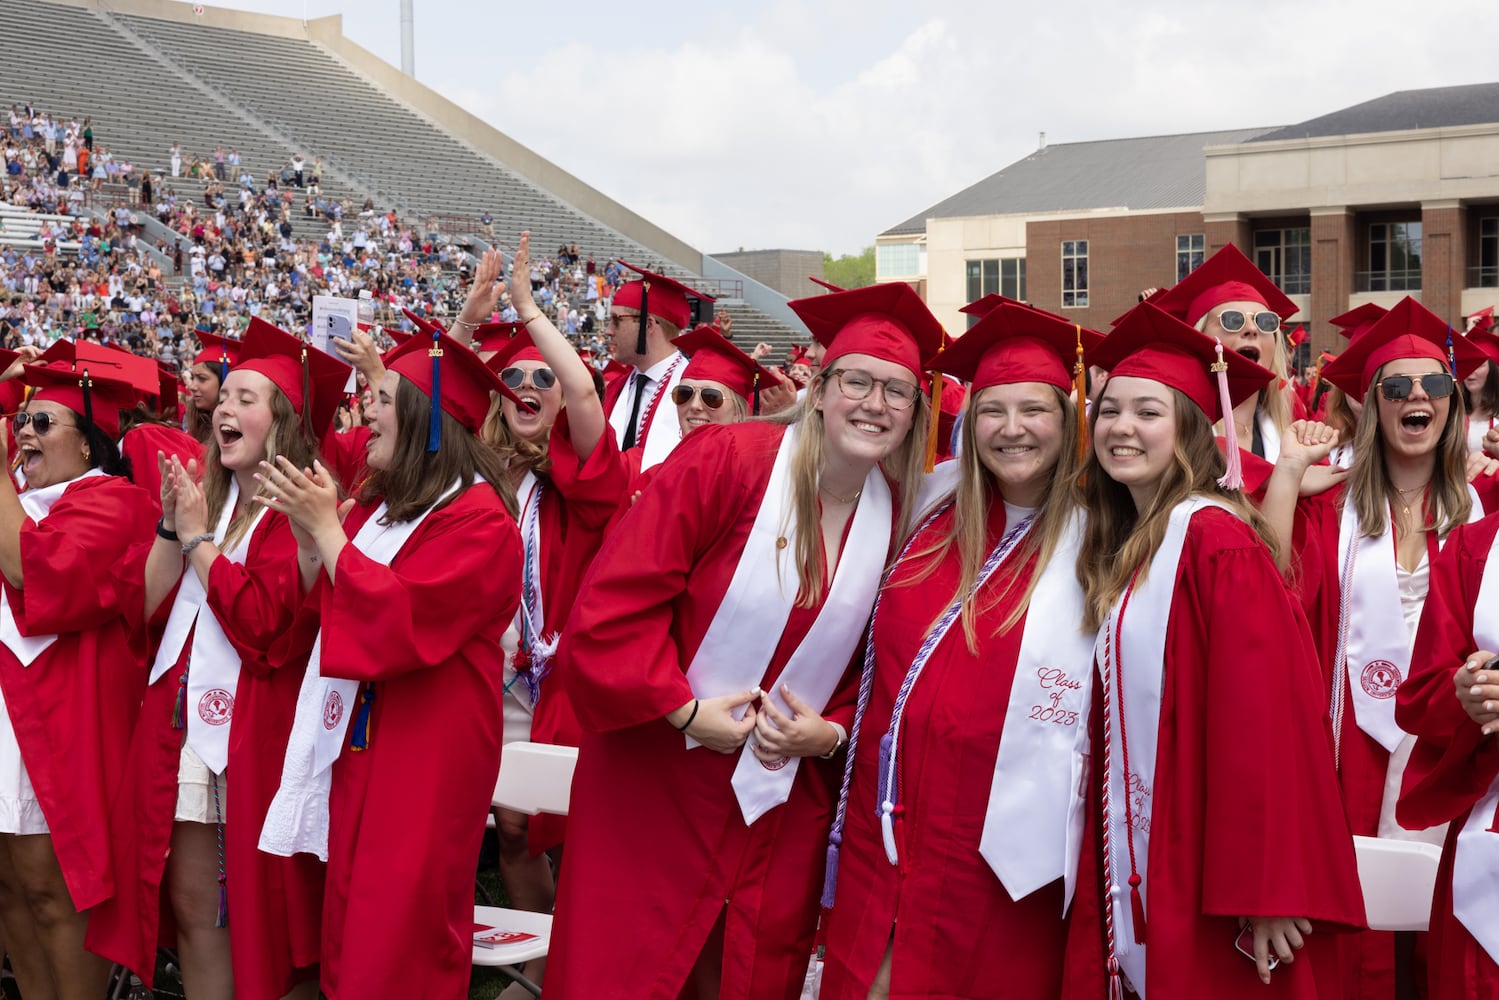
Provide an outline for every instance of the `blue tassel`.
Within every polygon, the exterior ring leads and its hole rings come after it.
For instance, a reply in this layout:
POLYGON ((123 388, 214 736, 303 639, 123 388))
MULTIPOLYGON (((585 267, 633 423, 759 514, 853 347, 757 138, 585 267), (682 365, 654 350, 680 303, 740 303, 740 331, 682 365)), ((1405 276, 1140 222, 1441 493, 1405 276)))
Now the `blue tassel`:
POLYGON ((363 687, 359 709, 353 724, 353 730, 350 743, 352 750, 361 751, 368 749, 370 732, 369 734, 371 712, 374 695, 372 684, 366 683, 363 687))
POLYGON ((429 352, 432 362, 432 382, 430 406, 429 433, 427 452, 434 453, 439 450, 441 439, 441 419, 440 402, 441 396, 440 363, 443 352, 438 339, 441 334, 437 331, 433 331, 433 345, 429 352))
POLYGON ((831 909, 834 905, 838 875, 838 865, 842 838, 840 833, 835 832, 831 837, 826 856, 826 865, 824 882, 820 904, 823 909, 831 909))
POLYGON ((1457 380, 1457 367, 1454 348, 1453 337, 1453 327, 1448 323, 1447 348, 1449 365, 1453 378, 1457 380))

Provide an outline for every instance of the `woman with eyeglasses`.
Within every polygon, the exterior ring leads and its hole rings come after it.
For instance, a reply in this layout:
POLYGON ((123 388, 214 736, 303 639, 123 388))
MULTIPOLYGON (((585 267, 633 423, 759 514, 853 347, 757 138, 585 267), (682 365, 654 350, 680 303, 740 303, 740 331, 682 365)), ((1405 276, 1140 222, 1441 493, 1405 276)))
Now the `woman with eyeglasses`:
POLYGON ((1077 564, 1086 628, 1098 630, 1090 792, 1094 848, 1083 850, 1068 945, 1065 996, 1120 996, 1126 987, 1155 1000, 1276 996, 1310 998, 1341 996, 1337 946, 1327 932, 1362 926, 1363 914, 1352 844, 1339 809, 1312 636, 1274 561, 1275 536, 1237 488, 1234 464, 1220 452, 1211 425, 1236 403, 1253 396, 1274 376, 1147 302, 1130 311, 1089 360, 1110 371, 1092 416, 1092 449, 1078 482, 1087 518, 1077 564))
POLYGON ((319 455, 316 428, 329 424, 349 371, 345 365, 257 318, 251 320, 220 393, 201 481, 197 463, 159 456, 161 517, 145 570, 147 611, 165 625, 129 751, 126 784, 115 798, 113 853, 117 869, 128 874, 132 889, 104 903, 92 916, 88 946, 135 972, 148 987, 153 984, 159 940, 175 949, 185 990, 196 997, 277 1000, 301 982, 300 996, 315 990, 323 867, 310 858, 282 859, 257 851, 261 822, 276 790, 302 671, 276 668, 269 651, 291 624, 301 596, 294 536, 286 517, 253 504, 260 462, 281 454, 306 467, 319 455))
POLYGON ((619 982, 639 983, 642 995, 734 998, 798 996, 808 967, 818 910, 818 882, 836 795, 836 755, 852 722, 855 675, 848 667, 864 630, 885 562, 909 515, 900 502, 914 494, 924 461, 928 409, 918 387, 919 373, 940 342, 940 327, 908 285, 890 284, 792 302, 815 336, 829 345, 827 368, 813 380, 801 407, 777 419, 698 428, 673 452, 654 481, 612 531, 573 609, 560 648, 561 668, 585 731, 573 787, 567 874, 560 884, 547 989, 563 1000, 616 994, 619 982))
POLYGON ((1082 609, 1075 565, 1082 524, 1069 484, 1079 463, 1078 409, 1071 396, 1079 348, 1094 349, 1103 338, 1056 317, 1013 303, 998 305, 932 362, 934 369, 973 383, 969 415, 962 423, 958 484, 908 540, 879 597, 837 819, 833 827, 823 902, 828 906, 822 998, 908 997, 1039 998, 1060 996, 1066 921, 1082 832, 1093 635, 1079 630, 1082 609))
MULTIPOLYGON (((1484 512, 1466 477, 1467 448, 1463 401, 1456 384, 1486 359, 1462 337, 1450 338, 1447 323, 1407 297, 1353 340, 1343 354, 1323 369, 1323 377, 1363 404, 1354 435, 1354 459, 1345 486, 1326 495, 1320 529, 1325 584, 1320 605, 1309 611, 1324 665, 1342 798, 1352 834, 1441 844, 1445 829, 1413 830, 1402 826, 1394 810, 1413 741, 1395 719, 1395 692, 1407 674, 1438 551, 1454 527, 1480 518, 1484 512)), ((1389 996, 1396 988, 1396 942, 1392 933, 1366 932, 1348 941, 1350 987, 1361 997, 1389 996)))
MULTIPOLYGON (((110 963, 84 949, 90 910, 116 894, 137 889, 111 862, 110 799, 124 781, 126 751, 145 685, 144 573, 154 514, 150 498, 128 480, 129 467, 117 450, 118 412, 135 402, 130 386, 58 363, 26 366, 19 378, 36 390, 10 424, 27 489, 18 496, 10 476, 0 476, 0 776, 0 925, 19 988, 27 996, 91 1000, 104 994, 110 963)), ((9 465, 7 429, 0 427, 0 460, 9 465)))
MULTIPOLYGON (((516 496, 525 561, 521 569, 521 605, 505 638, 505 743, 523 740, 576 746, 582 734, 564 686, 552 673, 559 633, 627 484, 624 463, 608 429, 592 375, 573 347, 534 302, 530 280, 529 233, 521 233, 510 271, 509 296, 520 320, 520 332, 509 341, 485 341, 481 347, 499 347, 486 363, 513 394, 499 396, 487 417, 481 437, 499 455, 516 496)), ((527 815, 497 809, 501 875, 513 906, 549 913, 555 896, 554 870, 546 852, 559 861, 567 827, 565 817, 527 815)), ((500 251, 491 250, 481 259, 469 297, 454 329, 459 340, 471 334, 493 310, 502 285, 503 263, 500 251)), ((536 981, 542 977, 535 967, 526 971, 536 981)))
POLYGON ((1289 357, 1282 324, 1299 310, 1295 303, 1233 244, 1227 244, 1172 288, 1152 298, 1152 304, 1223 343, 1225 348, 1269 369, 1277 377, 1251 399, 1243 400, 1233 411, 1237 437, 1244 449, 1274 465, 1278 459, 1280 440, 1293 422, 1307 415, 1289 382, 1289 357))

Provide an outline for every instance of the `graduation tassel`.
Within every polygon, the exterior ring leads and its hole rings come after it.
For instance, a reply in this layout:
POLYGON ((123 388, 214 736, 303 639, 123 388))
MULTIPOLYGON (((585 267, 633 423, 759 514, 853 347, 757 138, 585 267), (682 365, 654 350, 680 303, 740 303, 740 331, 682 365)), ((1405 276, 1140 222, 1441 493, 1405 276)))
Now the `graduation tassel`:
POLYGON ((1085 460, 1088 448, 1086 415, 1087 397, 1087 378, 1080 324, 1075 324, 1076 336, 1076 357, 1073 369, 1073 378, 1077 417, 1076 457, 1080 465, 1085 460))
POLYGON ((183 730, 185 726, 185 713, 188 677, 187 678, 188 668, 186 664, 179 682, 179 686, 174 703, 171 721, 171 725, 174 730, 183 730))
POLYGON ((1452 375, 1455 381, 1457 378, 1457 367, 1454 348, 1453 337, 1453 328, 1451 324, 1448 324, 1447 331, 1447 339, 1446 343, 1449 366, 1452 375))
POLYGON ((219 368, 219 377, 221 386, 226 379, 229 371, 229 363, 227 349, 221 349, 221 354, 219 368))
POLYGON ((840 830, 834 829, 830 836, 829 844, 827 849, 824 882, 820 905, 825 909, 831 909, 834 905, 838 875, 838 866, 842 837, 840 830))
POLYGON ((1137 873, 1132 873, 1129 878, 1131 911, 1134 928, 1134 937, 1136 944, 1146 945, 1146 919, 1143 898, 1140 892, 1141 876, 1137 873))
POLYGON ((931 403, 931 410, 926 444, 924 468, 925 472, 930 473, 934 470, 938 442, 939 428, 940 401, 942 392, 942 373, 933 371, 932 376, 931 403))
POLYGON ((438 452, 441 442, 441 415, 440 404, 441 394, 440 361, 443 355, 443 350, 439 343, 440 331, 434 330, 432 336, 432 346, 428 351, 432 367, 432 385, 430 405, 429 434, 426 452, 433 453, 438 452))
POLYGON ((216 825, 218 876, 218 910, 214 926, 218 928, 228 928, 229 918, 227 907, 227 886, 224 844, 224 825, 218 775, 213 773, 212 778, 216 813, 218 820, 216 825))
POLYGON ((84 417, 86 425, 90 427, 94 425, 93 409, 90 389, 91 381, 88 369, 85 368, 79 383, 81 389, 84 409, 84 417))
POLYGON ((351 749, 357 751, 368 750, 370 734, 370 719, 374 694, 372 684, 367 682, 363 686, 359 708, 353 723, 353 728, 350 740, 351 749))
POLYGON ((1221 340, 1216 340, 1216 361, 1209 367, 1216 377, 1224 427, 1226 472, 1218 481, 1219 486, 1229 490, 1240 490, 1243 485, 1242 463, 1228 382, 1228 365, 1225 359, 1221 340))
POLYGON ((758 369, 752 375, 752 415, 756 416, 760 415, 761 410, 760 393, 760 377, 758 369))
POLYGON ((312 399, 311 384, 307 348, 305 344, 301 348, 302 387, 302 419, 304 430, 309 440, 316 441, 322 436, 314 430, 312 423, 312 399))
POLYGON ((650 280, 643 280, 640 307, 638 335, 636 349, 638 355, 644 356, 647 351, 647 342, 646 338, 648 319, 648 296, 650 288, 650 280))

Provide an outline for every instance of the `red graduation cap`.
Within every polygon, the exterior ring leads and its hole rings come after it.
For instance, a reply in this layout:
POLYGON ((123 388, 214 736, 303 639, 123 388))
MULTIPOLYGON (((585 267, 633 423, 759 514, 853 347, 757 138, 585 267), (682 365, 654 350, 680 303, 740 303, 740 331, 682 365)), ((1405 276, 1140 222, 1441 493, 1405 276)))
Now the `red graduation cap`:
POLYGON ((804 364, 811 366, 811 354, 809 348, 798 345, 793 345, 789 357, 789 365, 804 364))
POLYGON ((960 308, 960 312, 982 318, 1001 305, 1005 304, 1025 308, 1069 324, 1072 322, 1056 314, 1045 311, 1025 302, 995 293, 989 293, 960 308))
POLYGON ((942 347, 943 329, 919 296, 905 282, 893 282, 794 300, 788 303, 826 350, 824 369, 830 368, 838 358, 851 353, 867 354, 899 365, 917 375, 925 369, 925 363, 942 347))
POLYGON ((446 333, 445 329, 435 322, 419 315, 409 309, 402 308, 402 314, 417 328, 417 333, 430 338, 431 334, 435 331, 446 333))
POLYGON ((1251 301, 1261 303, 1286 321, 1299 310, 1296 304, 1236 246, 1230 243, 1211 256, 1173 287, 1158 297, 1152 297, 1152 304, 1193 326, 1214 307, 1230 301, 1251 301))
POLYGON ((521 406, 525 405, 472 350, 440 331, 433 337, 416 337, 388 353, 384 360, 387 368, 410 381, 433 401, 427 450, 434 453, 440 445, 440 421, 437 415, 439 406, 472 433, 478 433, 489 410, 491 393, 499 393, 521 406))
POLYGON ((840 286, 835 285, 823 279, 813 276, 809 276, 809 280, 818 285, 831 292, 842 292, 848 290, 840 286))
POLYGON ((175 418, 179 409, 179 400, 178 395, 181 384, 177 371, 165 363, 157 360, 158 378, 158 387, 157 391, 158 411, 163 417, 175 418))
POLYGON ((1490 305, 1468 316, 1469 330, 1491 330, 1494 326, 1495 320, 1494 316, 1495 306, 1490 305))
POLYGON ((161 388, 160 370, 155 362, 148 358, 139 356, 123 349, 89 341, 79 341, 74 346, 74 360, 77 367, 89 366, 96 373, 128 384, 143 398, 157 395, 161 388))
POLYGON ((485 363, 495 372, 500 372, 517 361, 528 361, 545 362, 545 358, 535 344, 528 331, 520 324, 514 324, 518 329, 516 335, 499 341, 493 347, 481 348, 476 342, 474 350, 486 350, 495 352, 485 363))
POLYGON ((685 330, 691 322, 691 310, 689 299, 695 298, 707 302, 716 301, 713 297, 697 291, 669 277, 651 272, 620 259, 619 264, 640 274, 642 278, 625 283, 615 293, 611 303, 615 306, 637 310, 642 317, 636 353, 645 354, 645 348, 646 315, 654 315, 681 330, 685 330))
POLYGON ((1408 295, 1352 341, 1341 355, 1323 368, 1322 377, 1342 389, 1352 399, 1363 399, 1381 367, 1390 362, 1401 359, 1433 359, 1449 365, 1455 378, 1462 379, 1479 367, 1488 358, 1481 350, 1459 334, 1454 334, 1452 327, 1408 295))
POLYGON ((351 369, 349 365, 265 321, 255 316, 247 329, 241 345, 240 360, 236 368, 258 372, 266 377, 285 395, 295 411, 302 417, 314 436, 319 438, 328 432, 344 392, 351 369), (312 397, 309 408, 307 397, 309 391, 312 397))
POLYGON ((713 326, 701 325, 672 339, 672 344, 690 358, 682 377, 719 382, 744 399, 754 415, 759 413, 759 390, 762 385, 774 384, 777 380, 773 374, 728 340, 713 326))
POLYGON ((119 410, 134 407, 136 396, 130 384, 117 377, 123 371, 117 366, 99 363, 74 366, 64 361, 45 365, 33 364, 24 366, 21 378, 26 384, 34 387, 33 400, 51 401, 68 408, 87 422, 91 422, 113 440, 119 437, 119 410))
POLYGON ((1288 342, 1291 347, 1298 347, 1308 339, 1308 334, 1304 325, 1298 324, 1288 335, 1288 342))
POLYGON ((482 353, 503 351, 506 344, 514 338, 521 336, 525 330, 524 324, 517 322, 493 322, 481 324, 474 329, 472 339, 473 350, 482 353))
POLYGON ((1476 327, 1467 332, 1467 341, 1479 350, 1492 362, 1499 366, 1499 334, 1490 328, 1476 327))
POLYGON ((1332 318, 1330 322, 1337 327, 1340 334, 1350 340, 1360 335, 1386 314, 1388 310, 1374 303, 1366 303, 1332 318))
POLYGON ((195 334, 204 347, 193 359, 192 364, 205 364, 211 366, 218 366, 218 373, 221 383, 230 368, 237 363, 240 345, 238 340, 204 331, 199 329, 195 334))
POLYGON ((930 364, 934 369, 969 382, 974 393, 991 386, 1024 382, 1043 382, 1068 392, 1074 387, 1075 368, 1085 354, 1092 354, 1104 340, 1103 335, 1042 311, 1009 302, 998 304, 971 328, 935 357, 930 364))

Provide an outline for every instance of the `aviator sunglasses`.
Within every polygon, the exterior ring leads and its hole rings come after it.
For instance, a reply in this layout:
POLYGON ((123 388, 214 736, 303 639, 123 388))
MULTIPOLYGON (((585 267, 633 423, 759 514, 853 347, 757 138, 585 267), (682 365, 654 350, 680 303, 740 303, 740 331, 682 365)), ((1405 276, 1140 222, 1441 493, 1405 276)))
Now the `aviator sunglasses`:
POLYGON ((707 387, 701 388, 679 384, 672 391, 671 400, 678 406, 684 406, 690 403, 695 394, 700 394, 704 406, 711 410, 715 410, 722 406, 725 400, 725 394, 717 388, 707 387))
POLYGON ((1455 390, 1455 379, 1449 372, 1438 372, 1418 376, 1402 375, 1394 375, 1383 378, 1377 384, 1385 400, 1394 402, 1409 398, 1417 378, 1428 398, 1437 399, 1452 395, 1455 390))
POLYGON ((47 412, 40 412, 33 414, 23 411, 17 413, 13 419, 14 430, 19 430, 30 424, 38 436, 45 436, 53 426, 74 427, 79 425, 64 422, 55 418, 47 412))
MULTIPOLYGON (((530 372, 532 385, 539 390, 549 390, 558 382, 555 372, 547 367, 540 367, 530 372)), ((508 367, 500 372, 501 381, 512 390, 517 390, 525 383, 527 372, 519 367, 508 367)))
POLYGON ((1244 329, 1248 322, 1252 322, 1259 331, 1266 334, 1272 334, 1279 330, 1281 323, 1280 317, 1276 313, 1269 311, 1261 311, 1251 315, 1240 309, 1226 309, 1219 314, 1218 320, 1223 329, 1229 333, 1237 333, 1244 329))

